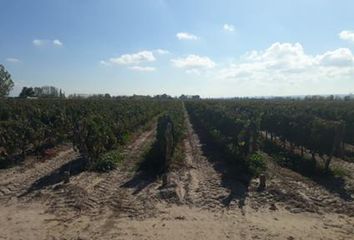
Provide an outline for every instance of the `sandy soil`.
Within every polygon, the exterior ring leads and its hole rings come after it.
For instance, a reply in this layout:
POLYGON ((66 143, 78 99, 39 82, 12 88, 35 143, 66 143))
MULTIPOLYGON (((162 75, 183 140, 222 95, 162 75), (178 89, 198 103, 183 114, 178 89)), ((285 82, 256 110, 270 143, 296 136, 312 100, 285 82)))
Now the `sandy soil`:
POLYGON ((341 215, 329 214, 320 215, 308 213, 294 214, 282 209, 276 211, 266 210, 255 211, 246 207, 244 215, 239 211, 222 211, 217 213, 195 207, 181 206, 157 205, 159 216, 141 219, 103 216, 97 219, 84 215, 74 218, 59 218, 51 214, 47 214, 40 205, 34 204, 30 207, 13 206, 5 208, 1 207, 1 228, 0 239, 353 239, 353 219, 349 219, 341 215))
POLYGON ((169 185, 162 188, 162 181, 134 171, 155 139, 155 125, 132 140, 125 150, 125 167, 103 174, 81 171, 79 156, 69 148, 64 149, 53 159, 28 167, 18 167, 0 171, 0 239, 193 239, 350 239, 354 239, 354 209, 351 197, 345 198, 338 193, 331 191, 327 188, 290 170, 270 164, 268 187, 264 192, 257 192, 257 180, 246 181, 228 171, 228 167, 222 160, 222 156, 205 151, 205 143, 200 141, 186 115, 188 134, 183 143, 186 155, 184 167, 170 174, 172 179, 169 185), (64 184, 62 174, 68 168, 71 172, 70 182, 64 184))

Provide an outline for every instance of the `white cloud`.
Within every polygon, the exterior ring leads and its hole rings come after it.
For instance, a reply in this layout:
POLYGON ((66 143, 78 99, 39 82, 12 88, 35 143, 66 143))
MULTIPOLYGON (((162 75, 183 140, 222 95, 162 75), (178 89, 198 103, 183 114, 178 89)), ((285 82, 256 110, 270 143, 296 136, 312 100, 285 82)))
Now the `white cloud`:
POLYGON ((171 61, 175 67, 180 68, 185 68, 190 70, 193 69, 207 69, 214 68, 216 64, 208 57, 204 57, 192 54, 184 58, 171 59, 171 61))
POLYGON ((53 41, 53 45, 59 46, 63 46, 63 44, 60 40, 56 39, 54 40, 53 41))
POLYGON ((259 51, 252 51, 244 56, 246 60, 260 64, 267 68, 278 69, 284 68, 299 69, 309 66, 314 64, 312 57, 305 54, 302 45, 299 43, 292 44, 290 43, 281 43, 277 42, 272 44, 269 48, 263 51, 257 52, 259 51))
POLYGON ((187 74, 200 75, 202 74, 201 70, 199 69, 192 68, 194 69, 188 69, 185 71, 187 74))
POLYGON ((353 66, 354 61, 352 53, 350 49, 346 48, 340 48, 332 51, 328 51, 324 53, 315 56, 309 55, 304 52, 303 46, 299 43, 291 44, 293 43, 280 43, 279 42, 272 44, 269 48, 264 51, 252 51, 244 56, 244 60, 249 61, 247 62, 259 65, 266 69, 285 70, 301 70, 323 66, 341 67, 344 66, 353 66))
POLYGON ((109 62, 102 60, 101 59, 100 64, 103 65, 110 66, 111 64, 109 62))
POLYGON ((229 24, 224 24, 223 29, 225 31, 230 32, 234 32, 235 31, 235 27, 233 25, 229 24))
POLYGON ((49 46, 63 46, 63 43, 58 39, 51 40, 45 39, 34 39, 32 42, 34 46, 38 47, 49 46))
POLYGON ((46 44, 46 40, 36 39, 35 39, 32 41, 33 45, 38 46, 36 47, 42 46, 46 44))
POLYGON ((354 31, 349 31, 345 30, 347 31, 343 31, 339 33, 339 38, 343 40, 354 42, 354 31))
MULTIPOLYGON (((315 55, 306 54, 303 47, 300 43, 280 43, 278 42, 273 44, 268 48, 262 51, 252 51, 247 53, 239 59, 239 61, 221 69, 215 73, 215 78, 222 79, 238 89, 246 92, 253 93, 247 95, 267 95, 272 94, 276 95, 299 94, 306 94, 310 92, 319 93, 320 91, 330 93, 342 86, 350 84, 354 79, 354 57, 350 49, 345 48, 341 48, 315 55)), ((225 86, 231 87, 227 83, 225 86)))
POLYGON ((180 32, 176 34, 176 37, 180 40, 197 40, 198 38, 197 36, 190 33, 184 32, 180 32))
POLYGON ((15 58, 6 58, 6 61, 12 63, 20 63, 21 61, 19 59, 15 58))
POLYGON ((328 51, 325 53, 316 57, 318 58, 320 64, 327 66, 345 67, 346 66, 353 66, 354 60, 353 55, 350 49, 344 48, 340 48, 333 51, 328 51))
POLYGON ((109 63, 121 65, 123 65, 138 64, 144 62, 152 62, 156 60, 156 59, 154 55, 151 51, 142 51, 140 52, 139 52, 131 54, 124 54, 116 58, 111 58, 109 59, 109 63))
POLYGON ((158 54, 163 55, 171 53, 167 50, 163 49, 157 49, 155 50, 158 54))
POLYGON ((156 68, 152 67, 142 66, 133 66, 128 69, 130 69, 134 71, 145 72, 151 72, 156 71, 156 68))

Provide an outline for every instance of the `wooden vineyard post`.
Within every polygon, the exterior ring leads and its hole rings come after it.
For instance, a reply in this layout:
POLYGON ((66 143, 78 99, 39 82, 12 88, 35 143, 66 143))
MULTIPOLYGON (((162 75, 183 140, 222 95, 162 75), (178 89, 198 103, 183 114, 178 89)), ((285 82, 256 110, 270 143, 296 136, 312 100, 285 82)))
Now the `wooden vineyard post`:
POLYGON ((164 168, 165 172, 167 172, 171 162, 173 151, 173 128, 171 123, 169 122, 168 122, 166 127, 165 134, 165 164, 164 168))
POLYGON ((262 173, 259 177, 259 185, 258 189, 261 191, 265 190, 266 186, 266 176, 263 174, 262 173))

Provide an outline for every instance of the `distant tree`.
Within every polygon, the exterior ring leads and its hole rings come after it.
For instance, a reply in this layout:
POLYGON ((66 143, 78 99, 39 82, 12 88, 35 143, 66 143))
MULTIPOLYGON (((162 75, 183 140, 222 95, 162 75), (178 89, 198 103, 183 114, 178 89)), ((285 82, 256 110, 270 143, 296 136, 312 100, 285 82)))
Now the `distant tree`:
POLYGON ((154 96, 154 98, 159 99, 172 99, 172 97, 166 94, 161 94, 163 95, 158 95, 154 96))
POLYGON ((194 95, 190 98, 195 99, 200 99, 200 96, 198 95, 194 95))
POLYGON ((20 98, 24 98, 31 97, 35 96, 35 92, 33 88, 31 87, 23 87, 21 93, 19 95, 20 98))
POLYGON ((344 101, 351 101, 349 100, 354 99, 352 96, 353 95, 349 95, 344 97, 344 101))
POLYGON ((10 73, 6 70, 4 66, 0 64, 0 98, 3 97, 8 96, 9 93, 12 89, 14 85, 14 82, 12 81, 10 73))
POLYGON ((65 94, 62 90, 61 88, 59 92, 59 97, 61 98, 65 98, 65 94))
POLYGON ((181 99, 187 99, 187 96, 183 94, 178 98, 181 99))
POLYGON ((107 92, 104 96, 104 98, 111 98, 111 95, 108 93, 107 92))

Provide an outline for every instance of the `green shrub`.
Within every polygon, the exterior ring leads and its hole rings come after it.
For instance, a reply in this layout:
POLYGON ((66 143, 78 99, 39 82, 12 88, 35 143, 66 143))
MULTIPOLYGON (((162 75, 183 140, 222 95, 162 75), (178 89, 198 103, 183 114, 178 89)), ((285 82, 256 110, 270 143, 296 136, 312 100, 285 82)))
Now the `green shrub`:
POLYGON ((95 166, 98 162, 101 155, 111 150, 116 146, 117 140, 113 133, 112 128, 110 122, 105 119, 101 116, 97 114, 92 114, 81 119, 76 124, 74 131, 73 141, 75 148, 79 150, 80 154, 84 157, 89 160, 89 166, 95 166))
POLYGON ((106 172, 117 168, 121 162, 122 162, 123 158, 119 150, 114 150, 103 154, 94 164, 92 167, 92 169, 97 171, 106 172))
POLYGON ((260 153, 256 152, 251 155, 250 156, 248 160, 248 168, 251 173, 255 176, 257 176, 262 173, 262 172, 266 170, 266 162, 264 158, 260 153))
POLYGON ((342 168, 343 167, 335 166, 337 167, 332 167, 331 172, 335 177, 343 177, 351 175, 349 174, 347 170, 342 168))

